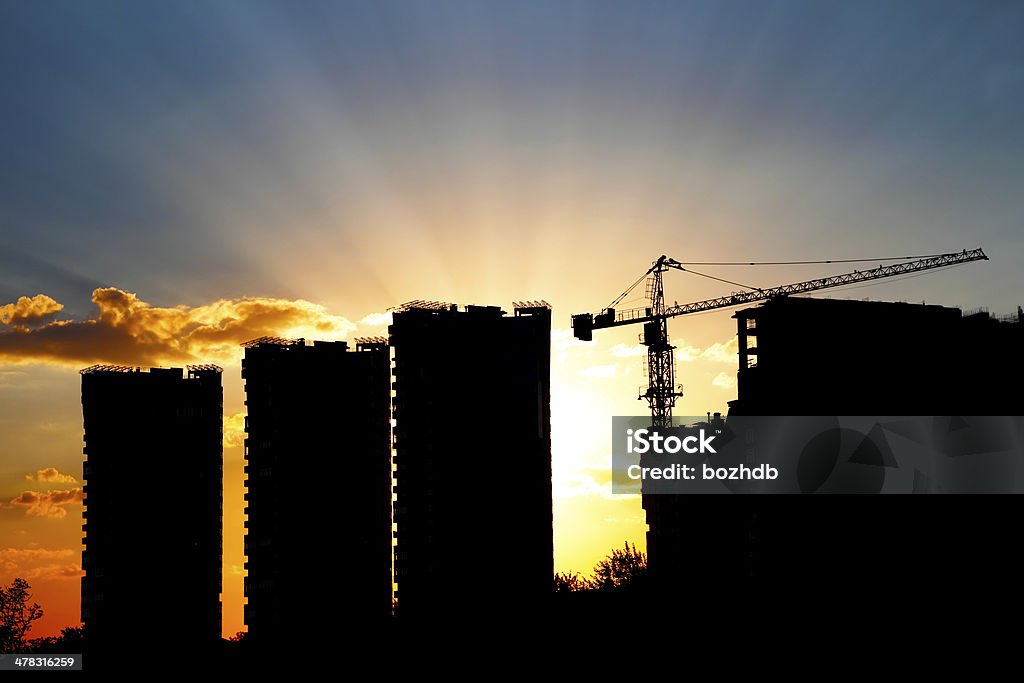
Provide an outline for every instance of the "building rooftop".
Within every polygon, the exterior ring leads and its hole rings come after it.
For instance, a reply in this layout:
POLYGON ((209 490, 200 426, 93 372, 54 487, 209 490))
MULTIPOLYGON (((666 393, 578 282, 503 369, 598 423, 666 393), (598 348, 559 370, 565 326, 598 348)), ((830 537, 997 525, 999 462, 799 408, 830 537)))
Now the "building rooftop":
MULTIPOLYGON (((174 367, 154 367, 128 366, 108 364, 96 364, 80 370, 80 375, 113 374, 161 374, 182 377, 184 372, 182 368, 174 367)), ((195 364, 185 366, 189 376, 212 373, 219 374, 223 372, 223 368, 213 364, 195 364)))

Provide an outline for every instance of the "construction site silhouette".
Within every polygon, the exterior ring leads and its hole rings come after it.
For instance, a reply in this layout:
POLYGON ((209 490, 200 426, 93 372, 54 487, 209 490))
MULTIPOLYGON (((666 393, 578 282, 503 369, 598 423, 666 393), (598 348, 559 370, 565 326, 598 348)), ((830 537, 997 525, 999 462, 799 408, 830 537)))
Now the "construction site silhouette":
MULTIPOLYGON (((297 618, 315 633, 333 632, 341 623, 360 627, 356 643, 387 636, 398 648, 429 648, 456 632, 468 639, 527 628, 583 628, 592 622, 687 613, 717 616, 764 606, 810 610, 970 609, 981 600, 1005 600, 1015 577, 1019 505, 1017 496, 753 495, 643 495, 648 547, 644 579, 623 590, 554 591, 550 419, 550 306, 543 302, 518 302, 511 317, 499 308, 416 301, 395 309, 388 337, 329 343, 264 337, 245 344, 247 501, 247 637, 224 652, 228 662, 274 661, 277 646, 297 647, 319 638, 296 630, 297 618), (316 580, 315 599, 300 598, 310 570, 310 549, 324 543, 334 545, 339 569, 316 580), (349 478, 337 496, 311 497, 301 483, 311 470, 329 466, 349 478), (333 520, 327 530, 309 519, 333 520)), ((82 613, 91 650, 133 639, 126 606, 138 587, 126 580, 142 548, 159 548, 150 559, 176 588, 174 603, 192 605, 164 622, 163 640, 212 649, 218 640, 220 612, 220 369, 193 365, 188 371, 99 366, 82 371, 88 489, 82 613), (189 492, 186 506, 169 506, 166 521, 138 520, 118 497, 118 469, 142 440, 160 455, 135 465, 163 478, 171 470, 189 492)), ((737 397, 717 425, 744 416, 818 416, 825 427, 839 415, 946 415, 939 424, 958 430, 966 414, 1021 415, 1023 314, 1003 318, 941 306, 778 296, 735 313, 738 339, 737 397)), ((840 446, 826 439, 817 445, 826 459, 840 446)), ((668 344, 660 329, 650 329, 652 345, 668 344)), ((814 483, 801 485, 807 493, 826 491, 814 483)))

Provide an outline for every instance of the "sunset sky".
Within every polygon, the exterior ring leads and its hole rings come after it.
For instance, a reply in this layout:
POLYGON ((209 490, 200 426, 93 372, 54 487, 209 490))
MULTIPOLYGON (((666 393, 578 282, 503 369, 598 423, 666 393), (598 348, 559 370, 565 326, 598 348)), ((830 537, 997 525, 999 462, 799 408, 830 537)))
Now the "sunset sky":
MULTIPOLYGON (((82 428, 79 369, 97 361, 150 366, 212 361, 225 367, 224 633, 242 629, 242 393, 238 342, 265 334, 333 339, 384 333, 387 308, 415 298, 510 306, 513 300, 546 299, 554 308, 552 391, 556 569, 584 571, 624 539, 644 545, 640 501, 610 494, 610 416, 644 413, 635 396, 643 377, 636 328, 600 331, 590 345, 572 340, 568 317, 605 306, 663 253, 682 261, 846 258, 935 253, 982 246, 993 259, 920 277, 834 292, 830 296, 918 301, 1012 312, 1024 301, 1024 164, 1024 4, 1017 2, 585 2, 387 1, 43 2, 0 0, 0 583, 26 576, 48 615, 31 635, 45 635, 79 621, 82 428)), ((735 394, 734 322, 727 311, 678 319, 670 324, 685 392, 676 414, 723 410, 735 394)), ((838 266, 707 270, 764 287, 829 274, 838 266)), ((728 293, 729 286, 674 272, 666 276, 668 300, 682 302, 728 293)), ((158 481, 139 480, 137 514, 182 500, 158 481)), ((326 580, 311 553, 311 582, 326 580)), ((330 480, 329 470, 311 476, 310 486, 330 480)))

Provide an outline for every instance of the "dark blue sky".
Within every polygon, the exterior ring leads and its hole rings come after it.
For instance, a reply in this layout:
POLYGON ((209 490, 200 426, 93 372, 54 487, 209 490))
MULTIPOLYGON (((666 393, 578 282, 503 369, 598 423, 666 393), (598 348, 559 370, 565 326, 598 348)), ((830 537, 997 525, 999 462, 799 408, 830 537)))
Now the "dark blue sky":
POLYGON ((0 300, 46 291, 78 312, 88 312, 88 292, 99 283, 121 286, 162 304, 248 294, 301 297, 374 310, 421 287, 455 299, 503 294, 509 282, 577 301, 562 285, 567 267, 586 283, 577 300, 588 306, 664 250, 680 258, 884 255, 986 246, 1004 258, 986 266, 993 277, 949 281, 951 302, 1008 307, 1020 291, 1024 124, 1024 3, 1016 2, 185 2, 14 2, 0 1, 0 150, 0 300), (579 266, 564 263, 570 249, 579 266))

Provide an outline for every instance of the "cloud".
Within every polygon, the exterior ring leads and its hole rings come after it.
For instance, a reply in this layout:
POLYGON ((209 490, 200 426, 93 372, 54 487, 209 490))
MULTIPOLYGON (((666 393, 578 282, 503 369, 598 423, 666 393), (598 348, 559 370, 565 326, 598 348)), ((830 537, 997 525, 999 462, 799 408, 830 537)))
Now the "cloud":
POLYGON ((697 360, 729 364, 737 364, 738 339, 734 337, 724 342, 717 342, 704 349, 690 345, 681 340, 677 346, 676 357, 679 362, 691 362, 697 360))
POLYGON ((0 386, 8 385, 26 376, 26 373, 21 371, 7 370, 0 370, 0 386))
POLYGON ((624 493, 612 493, 612 473, 609 467, 590 467, 576 468, 573 472, 557 473, 553 481, 553 495, 557 498, 588 497, 598 497, 610 502, 616 502, 631 501, 638 497, 632 494, 624 493))
POLYGON ((51 579, 80 579, 84 574, 80 564, 74 563, 61 565, 55 564, 45 565, 33 568, 23 573, 27 580, 51 579))
POLYGON ((551 334, 552 338, 552 347, 557 351, 563 351, 570 348, 587 345, 588 343, 575 338, 571 329, 552 328, 551 334))
POLYGON ((375 328, 385 328, 391 324, 392 320, 392 313, 371 313, 360 319, 358 324, 361 326, 375 328))
POLYGON ((639 514, 640 515, 628 516, 605 517, 602 521, 606 523, 617 524, 643 524, 647 521, 645 515, 639 514))
POLYGON ((81 576, 81 568, 79 564, 70 563, 66 560, 80 555, 80 551, 72 549, 12 548, 0 548, 0 574, 7 576, 22 576, 28 579, 39 578, 76 578, 81 576))
POLYGON ((610 364, 608 365, 600 365, 584 368, 581 372, 582 375, 587 377, 602 378, 614 377, 618 372, 618 366, 614 364, 610 364))
POLYGON ((70 549, 59 549, 23 548, 0 548, 0 563, 16 562, 20 563, 41 561, 58 559, 72 556, 76 552, 70 549))
POLYGON ((723 372, 719 372, 712 381, 712 385, 724 389, 733 389, 736 385, 736 380, 733 375, 723 372))
POLYGON ((22 296, 14 303, 0 306, 0 323, 16 329, 24 329, 44 323, 65 307, 44 293, 31 297, 22 296))
POLYGON ((67 514, 66 505, 81 505, 85 499, 81 487, 73 489, 50 491, 45 492, 25 491, 10 501, 10 506, 24 507, 27 516, 34 516, 58 519, 65 518, 67 514))
POLYGON ((577 475, 560 477, 554 484, 553 495, 557 498, 565 498, 581 496, 609 496, 611 488, 610 483, 600 483, 587 474, 575 474, 577 475))
POLYGON ((647 348, 640 344, 629 346, 620 343, 615 345, 611 349, 611 355, 618 357, 638 357, 647 355, 647 348))
POLYGON ((690 362, 695 360, 700 357, 702 350, 698 347, 693 346, 681 341, 677 344, 676 355, 677 360, 681 362, 690 362))
POLYGON ((59 472, 60 471, 53 467, 38 469, 35 473, 26 474, 25 478, 30 481, 61 483, 77 483, 78 480, 73 476, 59 472))
POLYGON ((130 365, 161 365, 192 362, 234 362, 241 356, 240 342, 262 336, 305 337, 324 339, 341 339, 357 327, 345 318, 328 313, 323 306, 307 301, 252 297, 220 300, 199 306, 153 307, 135 294, 112 288, 100 288, 93 292, 92 300, 98 310, 96 319, 73 321, 55 321, 34 329, 19 327, 0 333, 0 362, 48 362, 81 366, 99 362, 130 365))
POLYGON ((64 566, 57 569, 50 575, 54 578, 58 578, 73 579, 82 577, 84 573, 80 564, 73 563, 64 566))
POLYGON ((716 362, 731 364, 737 363, 738 345, 738 337, 734 337, 723 343, 721 342, 713 344, 700 353, 700 358, 716 362))
POLYGON ((223 416, 223 444, 225 448, 241 446, 244 442, 245 436, 245 413, 235 413, 235 414, 223 416))

